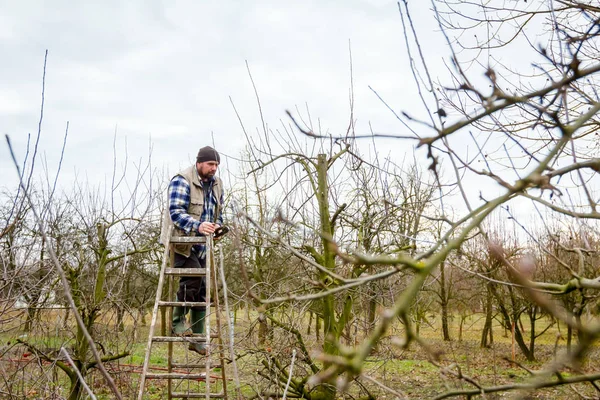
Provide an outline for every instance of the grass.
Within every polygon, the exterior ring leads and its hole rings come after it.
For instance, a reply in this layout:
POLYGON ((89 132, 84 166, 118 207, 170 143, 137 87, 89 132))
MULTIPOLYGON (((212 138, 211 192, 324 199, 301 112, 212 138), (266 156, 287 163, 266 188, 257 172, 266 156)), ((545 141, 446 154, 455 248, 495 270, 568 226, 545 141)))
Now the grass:
MULTIPOLYGON (((517 347, 513 363, 511 338, 497 323, 494 327, 494 344, 488 349, 478 348, 483 320, 478 314, 464 320, 462 341, 458 341, 458 317, 452 321, 450 328, 455 340, 448 342, 441 340, 440 317, 429 314, 427 323, 421 326, 420 335, 440 357, 435 366, 430 358, 430 354, 417 344, 411 345, 408 349, 400 348, 392 344, 395 337, 403 337, 403 327, 398 323, 381 342, 364 365, 364 374, 410 399, 427 399, 452 389, 474 387, 452 376, 460 373, 488 387, 523 381, 529 377, 528 369, 534 371, 541 369, 544 364, 554 359, 554 349, 560 329, 554 325, 535 342, 538 361, 528 362, 521 356, 517 347)), ((22 360, 23 347, 14 346, 14 338, 22 333, 15 330, 1 335, 0 369, 3 380, 0 384, 0 390, 9 385, 24 398, 58 398, 66 395, 68 384, 65 374, 46 364, 41 366, 32 359, 22 360)), ((236 340, 242 395, 246 398, 255 397, 257 390, 274 390, 273 381, 259 376, 256 370, 263 370, 262 361, 273 355, 288 367, 291 357, 291 349, 295 347, 294 340, 278 331, 264 347, 256 344, 256 329, 252 331, 255 315, 250 312, 250 320, 239 317, 236 327, 238 336, 236 340)), ((144 359, 148 328, 141 328, 135 337, 129 325, 126 331, 102 342, 107 351, 114 348, 130 350, 130 356, 106 364, 125 399, 136 399, 140 368, 144 359)), ((27 340, 37 346, 51 349, 72 346, 72 336, 67 330, 55 335, 49 333, 58 331, 51 326, 55 318, 44 318, 45 323, 38 325, 32 334, 27 335, 27 340)), ((576 386, 541 390, 529 395, 533 399, 542 398, 570 399, 577 396, 574 390, 590 396, 598 396, 589 383, 576 386)), ((113 395, 109 392, 103 378, 94 369, 85 379, 99 399, 112 399, 113 395)), ((153 348, 149 365, 158 370, 167 366, 168 348, 166 344, 157 344, 153 348)), ((147 381, 145 399, 153 400, 165 398, 166 386, 165 381, 147 381)), ((185 344, 177 343, 173 345, 174 357, 185 362, 199 361, 198 356, 189 352, 185 344)), ((394 398, 393 394, 361 378, 361 384, 367 386, 370 392, 380 398, 394 398)), ((600 371, 598 352, 595 348, 582 368, 586 371, 600 371)), ((308 374, 299 355, 294 367, 295 377, 308 374)), ((235 394, 232 366, 228 363, 229 393, 235 394)), ((314 336, 306 336, 309 349, 318 350, 318 344, 314 336)), ((353 396, 364 395, 355 384, 349 393, 353 396)), ((565 352, 564 339, 558 339, 558 352, 565 352)), ((509 398, 509 395, 489 395, 488 399, 509 398)), ((347 344, 361 343, 362 337, 354 337, 347 344)), ((203 382, 195 382, 196 390, 203 391, 203 382)), ((579 372, 567 370, 563 376, 579 372)), ((545 326, 540 322, 540 329, 545 326)))

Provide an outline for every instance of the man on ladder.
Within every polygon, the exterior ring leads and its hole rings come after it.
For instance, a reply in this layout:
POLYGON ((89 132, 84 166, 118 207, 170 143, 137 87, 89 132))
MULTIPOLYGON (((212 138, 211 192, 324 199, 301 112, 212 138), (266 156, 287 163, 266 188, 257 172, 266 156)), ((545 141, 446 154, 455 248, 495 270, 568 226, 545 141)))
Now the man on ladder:
MULTIPOLYGON (((223 185, 221 179, 215 176, 220 162, 218 151, 207 145, 199 150, 195 164, 179 172, 171 179, 168 190, 168 209, 164 214, 161 238, 164 244, 166 233, 173 229, 172 236, 214 235, 219 236, 223 222, 221 211, 224 197, 223 185)), ((195 334, 204 334, 206 309, 202 307, 189 308, 178 306, 173 308, 173 334, 180 335, 190 334, 185 323, 186 315, 190 313, 191 330, 195 334)), ((206 268, 206 244, 193 245, 183 244, 175 244, 174 249, 174 268, 206 268)), ((206 294, 206 277, 188 277, 182 276, 180 280, 177 295, 177 301, 184 302, 205 302, 206 294)), ((189 349, 201 355, 206 355, 206 345, 202 343, 190 343, 189 349)))

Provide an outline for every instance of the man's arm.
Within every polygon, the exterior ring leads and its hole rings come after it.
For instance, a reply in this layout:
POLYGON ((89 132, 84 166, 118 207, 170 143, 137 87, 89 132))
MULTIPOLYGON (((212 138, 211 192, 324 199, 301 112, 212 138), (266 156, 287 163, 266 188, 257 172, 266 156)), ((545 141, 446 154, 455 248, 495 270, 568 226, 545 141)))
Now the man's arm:
POLYGON ((200 222, 189 215, 187 211, 190 203, 190 187, 188 182, 183 177, 178 175, 171 180, 168 191, 169 197, 169 210, 171 219, 176 227, 183 230, 188 234, 193 231, 198 231, 200 222))

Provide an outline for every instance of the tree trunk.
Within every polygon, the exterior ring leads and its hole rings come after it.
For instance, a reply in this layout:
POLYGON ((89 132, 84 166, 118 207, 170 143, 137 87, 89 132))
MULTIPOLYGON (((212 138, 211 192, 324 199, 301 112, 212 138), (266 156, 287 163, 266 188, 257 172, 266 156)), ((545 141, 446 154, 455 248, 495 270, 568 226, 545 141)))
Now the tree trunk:
MULTIPOLYGON (((493 290, 494 296, 498 305, 504 321, 504 325, 507 330, 514 324, 514 330, 515 340, 521 351, 528 361, 535 361, 534 355, 530 351, 525 341, 518 323, 519 317, 518 313, 514 310, 515 306, 513 300, 513 312, 511 313, 509 312, 503 299, 495 289, 493 285, 489 286, 493 290)), ((511 298, 513 298, 512 291, 511 293, 511 298)))
MULTIPOLYGON (((332 272, 335 268, 335 255, 330 248, 327 238, 332 237, 332 229, 330 219, 329 201, 328 196, 329 190, 327 179, 327 159, 325 154, 318 154, 317 177, 317 190, 316 197, 319 207, 320 230, 322 235, 321 244, 322 258, 324 267, 332 272)), ((335 299, 333 295, 323 296, 322 302, 323 310, 322 314, 324 331, 324 341, 323 348, 325 353, 333 355, 338 355, 338 350, 337 343, 341 334, 340 326, 341 321, 336 321, 336 314, 335 299)), ((326 286, 330 278, 327 274, 320 272, 318 277, 326 286)), ((345 326, 345 321, 341 325, 345 326)))
POLYGON ((63 316, 62 326, 64 330, 68 325, 68 322, 71 310, 72 309, 68 306, 66 306, 65 309, 64 318, 63 316))
POLYGON ((124 332, 125 328, 124 319, 124 314, 125 312, 123 307, 117 304, 116 308, 117 308, 116 312, 117 316, 117 320, 116 322, 118 331, 120 332, 124 332))
POLYGON ((27 315, 24 327, 24 332, 28 333, 31 332, 33 326, 36 319, 37 312, 36 308, 30 305, 27 309, 27 315))
POLYGON ((266 342, 268 336, 268 332, 269 330, 267 322, 266 317, 261 317, 264 319, 260 319, 258 325, 259 325, 258 334, 258 341, 261 346, 264 346, 266 342))
POLYGON ((315 331, 317 343, 320 339, 321 325, 321 319, 319 315, 320 314, 316 314, 315 323, 315 331))
POLYGON ((377 308, 377 294, 374 287, 376 283, 372 282, 368 286, 368 293, 369 297, 368 302, 368 317, 367 332, 365 332, 366 335, 370 334, 371 331, 375 325, 376 314, 377 308))
POLYGON ((567 336, 566 343, 567 353, 570 354, 571 352, 572 347, 572 343, 573 331, 571 326, 569 325, 567 325, 567 336))
POLYGON ((140 321, 140 325, 143 327, 145 327, 147 326, 146 315, 147 311, 145 306, 143 306, 139 308, 140 321))
POLYGON ((79 379, 76 374, 73 374, 70 378, 70 390, 68 398, 68 400, 79 400, 83 398, 82 394, 83 396, 82 390, 83 388, 79 379))
POLYGON ((492 294, 489 283, 486 287, 486 292, 485 315, 485 321, 482 333, 480 345, 481 348, 486 348, 490 347, 493 343, 493 337, 492 333, 493 323, 493 296, 492 294))
POLYGON ((451 341, 450 333, 449 332, 448 315, 449 297, 446 290, 445 269, 445 262, 442 262, 440 266, 440 301, 441 309, 442 325, 443 341, 451 341))
POLYGON ((166 307, 160 307, 161 323, 161 335, 166 336, 167 327, 169 324, 169 322, 167 320, 167 311, 166 307))
POLYGON ((531 350, 527 346, 524 340, 521 329, 519 327, 518 323, 515 323, 515 340, 517 343, 521 351, 528 361, 535 361, 535 359, 534 355, 531 350))
POLYGON ((530 341, 529 348, 532 358, 534 358, 535 354, 536 326, 538 307, 533 305, 530 309, 529 317, 530 323, 530 341))

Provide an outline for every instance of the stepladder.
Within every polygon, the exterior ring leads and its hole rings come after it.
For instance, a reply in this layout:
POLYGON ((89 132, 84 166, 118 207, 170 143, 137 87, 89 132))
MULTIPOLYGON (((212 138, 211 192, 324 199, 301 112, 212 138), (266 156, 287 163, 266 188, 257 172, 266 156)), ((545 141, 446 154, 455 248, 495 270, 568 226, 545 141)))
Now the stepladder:
POLYGON ((150 381, 161 381, 165 383, 152 387, 153 392, 161 390, 167 393, 161 398, 174 399, 227 399, 226 354, 224 335, 227 329, 222 324, 224 319, 220 302, 219 279, 215 257, 215 248, 212 236, 175 237, 168 235, 160 271, 145 355, 138 392, 138 400, 149 398, 150 381), (205 244, 205 268, 177 268, 174 261, 175 257, 174 246, 178 244, 205 244), (176 297, 177 280, 183 278, 202 282, 205 289, 204 301, 189 301, 187 297, 183 299, 176 297), (172 321, 174 310, 182 315, 183 324, 190 328, 183 331, 174 329, 172 321), (190 324, 199 322, 193 320, 194 312, 204 311, 202 332, 191 328, 190 324), (158 331, 159 316, 162 322, 158 331))

